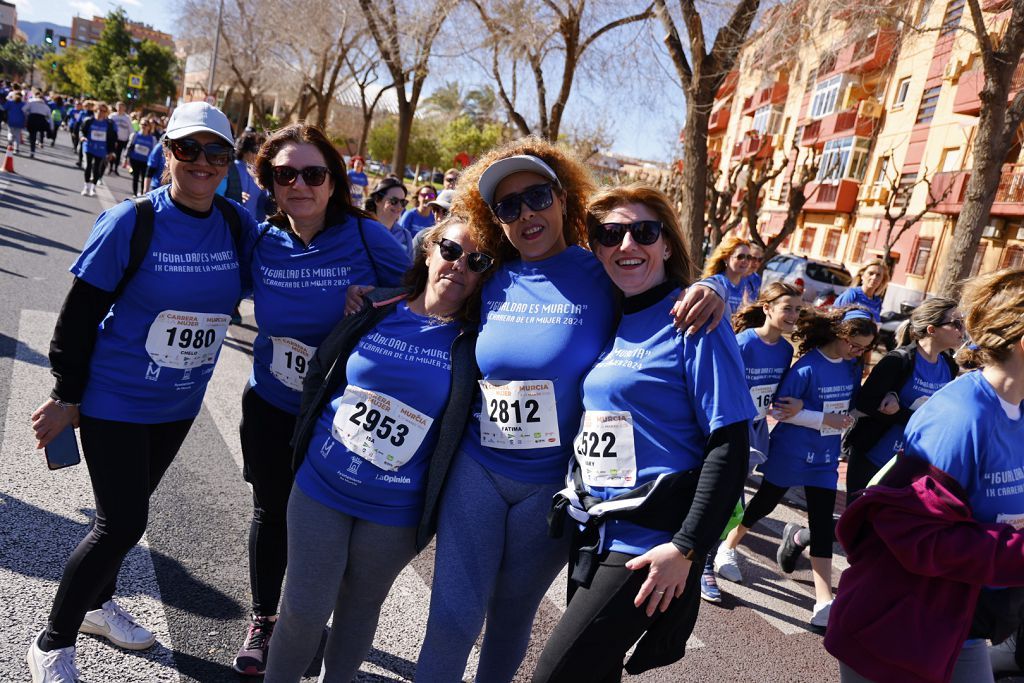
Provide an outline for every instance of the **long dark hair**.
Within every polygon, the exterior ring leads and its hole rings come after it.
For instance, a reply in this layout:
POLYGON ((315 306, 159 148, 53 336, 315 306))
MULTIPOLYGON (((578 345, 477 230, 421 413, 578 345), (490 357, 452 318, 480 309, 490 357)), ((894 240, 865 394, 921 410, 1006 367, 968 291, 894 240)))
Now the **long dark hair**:
POLYGON ((397 187, 402 189, 407 199, 408 195, 408 190, 400 179, 388 176, 380 180, 364 202, 365 210, 375 218, 378 214, 378 204, 384 197, 389 190, 397 187))
POLYGON ((792 339, 799 341, 799 352, 801 356, 814 349, 822 347, 838 338, 847 339, 854 336, 871 336, 873 340, 877 337, 877 328, 871 317, 846 317, 851 311, 858 310, 867 313, 867 309, 860 306, 849 306, 826 311, 822 311, 809 307, 802 308, 792 339))

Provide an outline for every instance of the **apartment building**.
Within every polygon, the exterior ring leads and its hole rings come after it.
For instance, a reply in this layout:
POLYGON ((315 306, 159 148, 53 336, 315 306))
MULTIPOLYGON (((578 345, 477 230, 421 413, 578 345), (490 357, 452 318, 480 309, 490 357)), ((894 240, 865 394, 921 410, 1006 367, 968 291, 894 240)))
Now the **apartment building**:
MULTIPOLYGON (((105 17, 95 16, 91 19, 76 16, 72 18, 71 34, 70 39, 73 46, 87 46, 92 45, 99 41, 105 26, 105 17)), ((172 35, 157 30, 151 26, 140 22, 129 21, 127 25, 128 31, 136 41, 149 40, 172 50, 176 49, 172 35)))
MULTIPOLYGON (((795 2, 772 9, 763 26, 789 21, 803 26, 798 44, 780 44, 778 31, 760 30, 743 48, 736 71, 728 75, 718 93, 709 128, 710 161, 725 174, 737 164, 778 164, 815 154, 819 162, 816 178, 805 188, 808 199, 794 233, 781 250, 842 262, 853 272, 861 264, 884 253, 888 241, 895 266, 886 304, 893 309, 902 301, 918 301, 937 286, 938 275, 960 208, 973 159, 970 153, 980 108, 978 96, 983 80, 975 39, 958 27, 971 21, 965 0, 914 0, 913 14, 901 21, 875 17, 873 27, 840 4, 795 2), (885 213, 887 203, 893 213, 906 206, 906 217, 922 216, 893 243, 885 213)), ((1024 264, 1024 168, 1018 143, 1008 157, 990 225, 975 256, 973 272, 1024 264)), ((764 238, 778 233, 784 219, 790 169, 769 185, 760 206, 759 230, 764 238)), ((987 26, 994 35, 1001 35, 1010 13, 1008 0, 982 1, 987 26)), ((1024 87, 1024 67, 1019 67, 1014 87, 1024 87)))

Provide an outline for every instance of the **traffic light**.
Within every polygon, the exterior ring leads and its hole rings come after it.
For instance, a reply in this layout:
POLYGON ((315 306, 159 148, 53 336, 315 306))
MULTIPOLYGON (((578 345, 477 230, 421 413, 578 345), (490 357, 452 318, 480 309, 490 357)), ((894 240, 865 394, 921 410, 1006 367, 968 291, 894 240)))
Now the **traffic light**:
POLYGON ((48 45, 53 45, 54 41, 54 33, 53 29, 45 29, 45 35, 44 42, 48 45))
POLYGON ((67 46, 67 37, 63 36, 60 36, 58 42, 59 47, 64 48, 68 47, 67 46))
POLYGON ((58 68, 58 62, 55 60, 51 62, 51 71, 56 72, 58 68))

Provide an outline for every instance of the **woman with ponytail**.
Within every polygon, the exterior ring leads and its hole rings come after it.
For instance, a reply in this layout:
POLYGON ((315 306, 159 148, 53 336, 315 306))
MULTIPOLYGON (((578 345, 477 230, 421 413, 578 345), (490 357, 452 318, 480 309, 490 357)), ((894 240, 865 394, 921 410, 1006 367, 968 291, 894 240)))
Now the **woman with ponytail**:
POLYGON ((935 296, 925 301, 915 309, 911 317, 897 332, 898 347, 887 354, 875 365, 857 396, 856 409, 864 414, 844 440, 844 450, 848 452, 847 491, 850 496, 864 488, 881 467, 902 447, 903 430, 913 413, 939 389, 957 376, 958 368, 950 352, 963 343, 963 319, 954 300, 935 296))

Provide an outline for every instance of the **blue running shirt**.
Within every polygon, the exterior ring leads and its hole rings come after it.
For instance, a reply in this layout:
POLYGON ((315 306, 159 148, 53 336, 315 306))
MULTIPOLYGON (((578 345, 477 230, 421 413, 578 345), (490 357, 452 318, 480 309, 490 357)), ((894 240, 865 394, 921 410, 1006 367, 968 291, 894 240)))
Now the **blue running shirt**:
POLYGON ((83 135, 83 142, 84 152, 95 157, 104 157, 108 154, 114 151, 108 148, 108 131, 116 125, 109 119, 100 120, 98 119, 93 119, 89 129, 88 135, 83 135))
POLYGON ((878 296, 872 297, 868 297, 861 287, 854 286, 847 289, 837 297, 833 307, 838 308, 851 305, 859 305, 865 307, 870 313, 872 318, 877 324, 881 320, 882 298, 878 296))
POLYGON ((736 339, 745 367, 745 379, 757 412, 756 419, 760 420, 765 418, 775 397, 777 388, 784 374, 791 366, 793 354, 793 347, 786 339, 781 338, 773 344, 766 343, 752 327, 737 334, 736 339))
POLYGON ((396 224, 407 230, 412 237, 420 231, 433 226, 435 221, 432 212, 426 216, 422 216, 415 208, 406 210, 398 220, 396 224))
POLYGON ((144 162, 148 162, 149 156, 158 147, 155 136, 136 133, 133 138, 128 154, 129 158, 136 161, 144 162))

